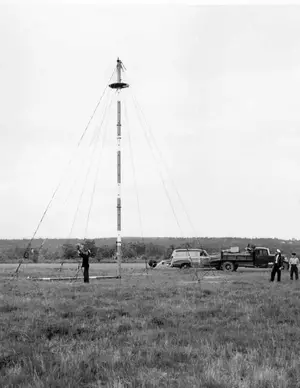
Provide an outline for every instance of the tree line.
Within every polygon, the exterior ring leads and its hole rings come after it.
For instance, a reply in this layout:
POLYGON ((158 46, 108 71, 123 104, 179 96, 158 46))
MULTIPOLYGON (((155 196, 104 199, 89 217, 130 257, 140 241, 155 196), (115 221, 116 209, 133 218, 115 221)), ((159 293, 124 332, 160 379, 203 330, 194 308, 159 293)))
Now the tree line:
MULTIPOLYGON (((223 249, 233 246, 239 246, 242 251, 249 243, 259 246, 269 247, 272 253, 277 248, 281 249, 283 253, 289 255, 294 251, 300 256, 300 240, 285 240, 266 238, 249 239, 247 238, 188 238, 165 238, 146 238, 142 239, 134 238, 124 238, 122 242, 122 256, 124 261, 134 261, 154 258, 157 260, 169 258, 174 248, 203 248, 210 254, 216 253, 223 249)), ((29 251, 29 257, 25 260, 36 262, 70 261, 78 259, 76 244, 81 241, 77 239, 68 240, 58 239, 50 239, 45 242, 41 239, 34 240, 29 251)), ((92 253, 92 260, 97 262, 114 260, 116 249, 115 239, 87 239, 83 241, 86 248, 90 249, 92 253)), ((23 257, 25 249, 28 244, 28 240, 0 240, 0 262, 6 262, 19 260, 23 257)))
MULTIPOLYGON (((21 246, 9 246, 0 250, 0 262, 6 262, 20 260, 24 255, 25 251, 28 252, 26 260, 34 262, 72 261, 78 260, 77 244, 73 242, 66 242, 54 249, 50 249, 47 247, 41 247, 37 244, 33 244, 28 250, 21 246)), ((122 256, 123 260, 144 260, 148 258, 154 257, 158 259, 165 257, 167 251, 164 246, 151 243, 146 244, 142 242, 130 242, 122 244, 122 256)), ((91 260, 98 262, 115 260, 116 246, 115 244, 105 244, 101 246, 97 246, 94 239, 85 239, 82 243, 86 249, 91 250, 91 260)))

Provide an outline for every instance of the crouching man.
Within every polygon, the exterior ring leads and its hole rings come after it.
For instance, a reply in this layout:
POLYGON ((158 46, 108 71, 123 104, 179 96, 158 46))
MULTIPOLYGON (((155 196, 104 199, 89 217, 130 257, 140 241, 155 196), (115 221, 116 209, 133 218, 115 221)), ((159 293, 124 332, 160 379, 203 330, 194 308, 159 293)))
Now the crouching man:
POLYGON ((83 245, 81 245, 81 244, 77 246, 78 251, 78 255, 82 258, 82 263, 81 267, 85 270, 83 272, 84 278, 84 283, 89 283, 89 259, 91 255, 91 251, 89 249, 85 249, 83 245))

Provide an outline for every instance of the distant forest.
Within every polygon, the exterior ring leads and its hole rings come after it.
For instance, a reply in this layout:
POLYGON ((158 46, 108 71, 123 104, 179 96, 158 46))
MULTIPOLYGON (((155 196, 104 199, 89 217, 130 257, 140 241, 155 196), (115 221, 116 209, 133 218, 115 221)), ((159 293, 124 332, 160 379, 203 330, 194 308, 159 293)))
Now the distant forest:
MULTIPOLYGON (((224 249, 234 246, 239 246, 242 251, 249 243, 258 246, 264 246, 270 248, 272 253, 277 248, 281 249, 284 254, 289 255, 294 251, 300 255, 300 240, 284 240, 272 238, 257 238, 253 239, 245 238, 233 238, 229 237, 217 238, 212 237, 196 238, 190 238, 186 239, 182 238, 164 237, 150 238, 124 237, 122 241, 122 250, 123 260, 132 261, 148 258, 153 258, 160 259, 169 257, 173 249, 185 247, 193 248, 200 247, 206 250, 211 254, 219 252, 224 249)), ((27 254, 26 260, 36 262, 63 260, 76 260, 77 256, 76 249, 76 244, 84 241, 77 239, 34 239, 27 254)), ((84 243, 92 252, 93 261, 108 261, 114 259, 116 243, 116 238, 97 238, 85 240, 84 243)), ((0 242, 0 262, 16 261, 22 258, 30 240, 12 239, 6 240, 2 239, 0 242)))

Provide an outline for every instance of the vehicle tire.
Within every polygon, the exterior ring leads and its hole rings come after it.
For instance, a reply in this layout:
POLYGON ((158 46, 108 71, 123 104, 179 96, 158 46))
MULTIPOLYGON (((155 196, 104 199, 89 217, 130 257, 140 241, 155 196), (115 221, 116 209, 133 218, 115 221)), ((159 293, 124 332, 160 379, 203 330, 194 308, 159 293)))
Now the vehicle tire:
POLYGON ((229 272, 233 272, 235 267, 233 263, 228 261, 226 263, 225 261, 222 265, 222 269, 225 271, 229 272))
POLYGON ((150 266, 148 267, 155 268, 157 265, 157 261, 155 260, 149 260, 148 265, 150 266))
POLYGON ((192 265, 186 263, 182 264, 180 268, 183 269, 187 269, 191 267, 191 266, 192 265))

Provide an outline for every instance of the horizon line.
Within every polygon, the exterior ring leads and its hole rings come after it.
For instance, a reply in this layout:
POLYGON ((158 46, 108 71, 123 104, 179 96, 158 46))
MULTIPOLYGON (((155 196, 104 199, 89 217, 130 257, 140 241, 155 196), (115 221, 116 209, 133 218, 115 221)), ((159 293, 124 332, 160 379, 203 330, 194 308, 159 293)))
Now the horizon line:
MULTIPOLYGON (((260 239, 267 239, 287 241, 300 241, 300 239, 292 238, 268 237, 264 236, 264 237, 257 236, 253 237, 245 236, 218 236, 220 237, 214 236, 184 236, 186 237, 180 236, 143 236, 145 237, 131 235, 133 236, 122 236, 122 239, 137 239, 141 240, 146 239, 181 239, 185 240, 190 239, 247 239, 251 240, 260 239)), ((36 237, 31 241, 38 240, 85 240, 113 239, 117 238, 114 236, 110 236, 108 237, 90 237, 86 238, 72 237, 71 238, 67 237, 36 237)), ((14 240, 31 240, 31 237, 14 237, 4 238, 0 237, 0 240, 7 240, 5 241, 14 240)))

